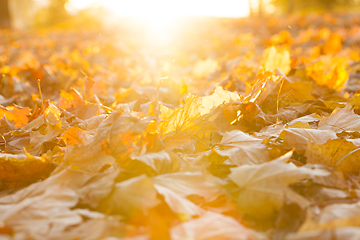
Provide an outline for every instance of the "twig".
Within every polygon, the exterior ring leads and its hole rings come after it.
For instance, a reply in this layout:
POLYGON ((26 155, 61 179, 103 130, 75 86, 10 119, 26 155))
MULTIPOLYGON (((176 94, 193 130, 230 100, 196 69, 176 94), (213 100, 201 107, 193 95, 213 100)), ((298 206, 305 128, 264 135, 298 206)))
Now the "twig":
POLYGON ((355 149, 344 156, 335 164, 336 167, 345 159, 350 155, 354 153, 359 150, 360 150, 360 148, 357 148, 355 149))

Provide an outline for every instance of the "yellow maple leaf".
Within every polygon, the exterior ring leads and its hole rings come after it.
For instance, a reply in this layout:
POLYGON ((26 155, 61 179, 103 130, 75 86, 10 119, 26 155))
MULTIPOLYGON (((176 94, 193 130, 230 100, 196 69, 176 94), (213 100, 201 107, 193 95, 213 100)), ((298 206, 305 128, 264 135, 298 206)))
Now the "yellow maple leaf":
POLYGON ((28 154, 12 154, 0 153, 0 180, 7 182, 23 182, 40 179, 41 174, 50 169, 50 162, 46 161, 45 162, 45 158, 32 156, 28 154))
POLYGON ((307 163, 322 164, 339 169, 339 170, 349 172, 353 172, 360 171, 360 151, 357 151, 358 147, 353 144, 352 139, 348 140, 344 139, 334 139, 330 140, 323 144, 319 144, 315 143, 308 144, 306 151, 307 163))
POLYGON ((284 49, 279 49, 274 46, 271 46, 271 47, 265 50, 264 57, 264 64, 265 70, 270 71, 277 70, 275 69, 280 69, 281 72, 285 74, 285 75, 289 73, 291 69, 290 65, 291 63, 290 54, 288 50, 284 49))
POLYGON ((323 52, 326 54, 332 54, 336 53, 340 51, 342 47, 342 39, 340 35, 336 33, 331 33, 323 47, 323 52))
POLYGON ((195 96, 190 94, 187 98, 183 106, 177 109, 173 110, 161 104, 160 105, 160 113, 161 122, 159 125, 159 130, 165 135, 171 132, 178 131, 183 131, 191 128, 196 127, 195 120, 206 114, 210 113, 211 110, 223 104, 224 104, 241 99, 239 95, 225 90, 224 91, 222 87, 218 86, 212 95, 204 97, 195 96))
POLYGON ((332 58, 330 54, 319 58, 318 61, 312 63, 306 66, 306 71, 308 76, 309 76, 313 79, 320 85, 326 86, 331 89, 340 90, 345 84, 349 76, 347 71, 345 68, 348 64, 348 59, 344 57, 340 58, 332 58))
POLYGON ((208 76, 213 72, 219 67, 217 61, 212 59, 211 59, 207 58, 209 59, 197 61, 195 65, 193 70, 193 74, 198 78, 204 78, 208 76))

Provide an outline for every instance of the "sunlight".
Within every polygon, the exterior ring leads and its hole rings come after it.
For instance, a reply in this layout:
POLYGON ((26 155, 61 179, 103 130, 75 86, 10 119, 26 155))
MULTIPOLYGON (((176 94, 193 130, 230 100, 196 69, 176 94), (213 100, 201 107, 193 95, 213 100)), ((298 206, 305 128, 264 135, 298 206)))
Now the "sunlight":
POLYGON ((190 16, 226 17, 244 17, 249 15, 249 9, 248 0, 226 0, 218 1, 196 0, 135 0, 127 1, 121 0, 117 1, 111 0, 70 0, 71 9, 83 9, 87 7, 104 7, 118 17, 130 17, 144 24, 151 33, 152 37, 148 40, 164 44, 171 38, 169 31, 176 21, 182 18, 190 16))
POLYGON ((190 16, 203 16, 226 17, 246 17, 249 13, 248 0, 225 0, 219 1, 195 0, 179 0, 175 1, 163 0, 139 0, 125 1, 121 0, 117 1, 111 0, 101 0, 103 1, 95 0, 90 1, 88 0, 71 0, 70 3, 75 9, 82 9, 91 6, 102 6, 113 12, 118 16, 123 17, 135 17, 143 19, 152 27, 158 27, 161 25, 167 25, 179 17, 190 16))
POLYGON ((75 8, 80 9, 93 5, 104 6, 118 14, 120 16, 134 16, 138 17, 145 16, 151 16, 164 19, 175 16, 206 16, 229 17, 246 17, 249 13, 249 9, 248 0, 226 0, 218 1, 196 0, 171 0, 173 1, 165 0, 137 0, 127 1, 121 0, 117 1, 111 0, 70 0, 70 2, 75 8))

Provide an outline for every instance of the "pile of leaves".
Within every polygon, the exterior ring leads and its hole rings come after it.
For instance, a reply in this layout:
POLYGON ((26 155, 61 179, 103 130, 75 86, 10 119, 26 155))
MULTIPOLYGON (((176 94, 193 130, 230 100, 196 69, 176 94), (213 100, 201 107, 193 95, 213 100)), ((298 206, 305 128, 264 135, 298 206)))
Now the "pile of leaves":
POLYGON ((355 239, 360 233, 360 115, 360 17, 355 15, 311 15, 301 17, 260 19, 191 19, 174 26, 167 42, 162 42, 150 31, 137 31, 123 22, 116 31, 47 30, 26 32, 0 31, 0 239, 116 239, 129 240, 152 239, 249 239, 283 239, 290 240, 313 239, 355 239))

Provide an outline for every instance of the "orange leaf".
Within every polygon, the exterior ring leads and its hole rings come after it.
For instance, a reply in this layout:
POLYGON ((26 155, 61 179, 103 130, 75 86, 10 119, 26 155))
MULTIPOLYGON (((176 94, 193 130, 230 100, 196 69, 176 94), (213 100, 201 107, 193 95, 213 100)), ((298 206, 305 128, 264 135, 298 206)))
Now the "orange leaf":
POLYGON ((60 137, 66 142, 67 146, 84 145, 89 143, 89 137, 91 136, 81 129, 76 127, 71 127, 73 128, 70 128, 60 137))
POLYGON ((30 116, 30 111, 28 107, 24 108, 22 108, 14 106, 7 107, 5 108, 4 106, 0 105, 0 118, 4 117, 5 116, 9 121, 13 121, 17 127, 21 127, 27 124, 28 122, 28 116, 30 116))

